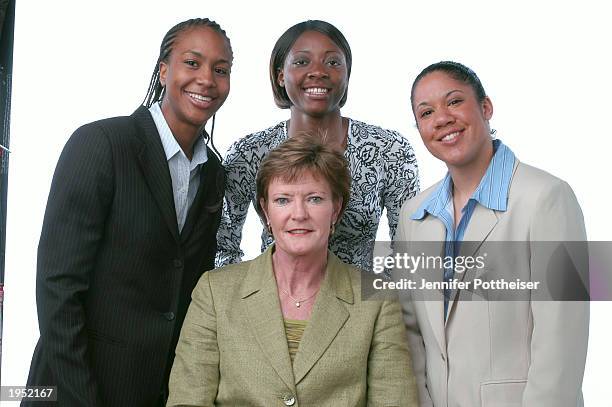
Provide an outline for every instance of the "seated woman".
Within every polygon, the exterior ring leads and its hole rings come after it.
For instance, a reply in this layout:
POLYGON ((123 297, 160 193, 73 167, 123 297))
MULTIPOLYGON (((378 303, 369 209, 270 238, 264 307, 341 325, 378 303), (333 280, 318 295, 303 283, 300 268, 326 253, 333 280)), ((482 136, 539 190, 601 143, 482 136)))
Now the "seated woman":
MULTIPOLYGON (((323 21, 311 20, 294 25, 279 38, 272 51, 269 69, 274 100, 278 107, 290 110, 290 120, 281 122, 265 130, 248 135, 235 143, 229 150, 224 161, 227 176, 223 216, 217 237, 218 241, 217 267, 240 261, 243 254, 240 248, 243 227, 251 201, 256 206, 255 178, 262 159, 273 149, 288 138, 301 136, 304 132, 315 133, 322 131, 332 135, 327 141, 328 145, 343 153, 348 162, 352 180, 352 187, 344 216, 336 227, 336 233, 330 239, 330 250, 343 261, 371 271, 374 244, 380 219, 386 208, 390 235, 393 239, 397 225, 399 209, 405 200, 417 194, 419 188, 417 163, 410 143, 398 133, 341 116, 340 110, 346 102, 352 63, 351 48, 343 35, 335 26, 323 21)), ((265 229, 262 233, 262 251, 274 241, 272 237, 265 229)))
MULTIPOLYGON (((486 242, 505 241, 503 248, 486 258, 485 270, 489 272, 506 269, 514 276, 525 275, 527 279, 543 282, 557 271, 542 266, 541 241, 587 241, 583 217, 575 196, 567 183, 545 172, 520 162, 509 148, 498 139, 492 139, 489 123, 493 113, 493 106, 476 74, 462 64, 446 61, 426 67, 414 81, 411 95, 412 109, 424 144, 431 153, 447 165, 448 175, 402 207, 397 239, 413 245, 420 241, 438 241, 446 254, 456 256, 468 242, 475 242, 475 257, 486 242)), ((462 301, 464 290, 439 293, 438 300, 424 301, 420 298, 402 302, 412 350, 421 406, 582 406, 581 386, 586 357, 588 324, 588 302, 533 301, 534 292, 528 292, 526 301, 462 301)), ((441 282, 467 278, 448 269, 438 275, 441 282)))
POLYGON ((312 136, 304 135, 284 142, 263 161, 257 176, 257 209, 276 242, 256 259, 206 273, 197 285, 181 334, 171 375, 168 406, 270 406, 275 405, 340 406, 416 406, 416 390, 400 308, 397 301, 361 301, 361 275, 357 268, 345 264, 327 249, 329 238, 348 201, 350 181, 346 160, 336 151, 312 136))

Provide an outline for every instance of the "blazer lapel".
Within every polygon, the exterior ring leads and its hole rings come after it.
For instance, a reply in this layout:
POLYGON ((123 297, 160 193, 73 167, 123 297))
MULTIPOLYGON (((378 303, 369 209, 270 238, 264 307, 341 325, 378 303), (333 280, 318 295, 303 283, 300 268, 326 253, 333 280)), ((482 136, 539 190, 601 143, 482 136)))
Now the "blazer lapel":
POLYGON ((276 283, 273 273, 272 258, 272 245, 266 252, 252 261, 243 284, 241 291, 242 300, 240 304, 244 313, 247 317, 245 321, 250 328, 262 352, 283 382, 291 389, 295 391, 293 372, 291 364, 278 295, 276 283))
MULTIPOLYGON (((459 256, 474 256, 478 250, 482 245, 498 222, 497 212, 477 203, 467 228, 465 232, 463 241, 460 247, 459 256)), ((454 312, 454 304, 460 294, 459 290, 455 290, 451 295, 448 308, 447 324, 454 312)), ((459 281, 463 281, 470 272, 472 280, 474 278, 473 271, 466 271, 455 276, 459 281)))
POLYGON ((295 384, 299 383, 327 349, 349 317, 349 313, 344 304, 354 304, 354 298, 350 279, 348 266, 344 264, 333 254, 328 253, 328 263, 325 277, 313 307, 312 314, 299 345, 298 351, 295 357, 293 367, 295 378, 295 384))
POLYGON ((138 154, 138 158, 143 172, 145 180, 173 237, 178 241, 178 228, 173 196, 172 183, 164 150, 155 124, 147 108, 141 105, 132 115, 140 128, 138 133, 142 142, 142 148, 138 154))
POLYGON ((200 182, 196 196, 188 212, 185 224, 180 235, 181 242, 186 242, 198 222, 202 222, 211 213, 217 212, 222 207, 225 178, 225 174, 223 168, 215 155, 208 148, 208 160, 200 167, 200 182))
POLYGON ((498 217, 495 211, 477 203, 467 228, 465 232, 463 241, 468 243, 467 244, 464 250, 463 245, 460 250, 460 254, 466 256, 473 256, 489 235, 498 222, 498 217))

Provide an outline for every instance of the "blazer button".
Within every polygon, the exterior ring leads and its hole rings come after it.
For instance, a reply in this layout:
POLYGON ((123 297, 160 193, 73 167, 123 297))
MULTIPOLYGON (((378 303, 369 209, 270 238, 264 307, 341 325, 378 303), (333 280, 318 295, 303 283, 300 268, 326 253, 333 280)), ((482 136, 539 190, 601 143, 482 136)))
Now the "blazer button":
POLYGON ((282 397, 283 401, 286 406, 291 406, 295 404, 295 398, 294 396, 290 394, 287 394, 282 397))
POLYGON ((178 269, 183 267, 183 261, 180 259, 174 259, 173 263, 175 268, 177 268, 178 269))
POLYGON ((162 315, 169 321, 171 321, 175 319, 175 314, 172 312, 167 312, 162 315))

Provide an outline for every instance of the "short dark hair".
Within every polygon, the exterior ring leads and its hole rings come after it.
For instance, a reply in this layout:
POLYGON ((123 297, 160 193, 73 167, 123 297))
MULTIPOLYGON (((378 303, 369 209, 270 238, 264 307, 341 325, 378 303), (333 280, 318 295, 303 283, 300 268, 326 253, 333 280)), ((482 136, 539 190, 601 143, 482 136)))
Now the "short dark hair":
MULTIPOLYGON (((277 41, 272 51, 271 55, 269 68, 270 78, 275 103, 280 108, 285 109, 290 108, 292 104, 286 92, 285 88, 279 85, 277 81, 278 72, 283 68, 287 55, 295 42, 305 31, 314 31, 319 32, 325 35, 339 47, 343 53, 347 64, 347 78, 350 78, 352 63, 352 54, 348 42, 342 33, 334 26, 327 22, 319 20, 309 20, 296 24, 285 31, 277 41)), ((347 101, 348 87, 339 103, 341 108, 347 101)))
POLYGON ((478 101, 479 102, 483 102, 487 95, 480 80, 474 71, 468 67, 460 63, 452 61, 442 61, 430 65, 421 71, 417 76, 413 83, 411 90, 411 104, 414 112, 414 94, 416 86, 424 77, 430 73, 440 71, 445 73, 455 80, 462 82, 472 87, 478 101))
POLYGON ((321 178, 329 184, 334 201, 343 200, 338 216, 339 220, 349 202, 351 178, 347 160, 342 153, 328 146, 325 140, 325 135, 304 133, 295 137, 291 137, 282 143, 275 149, 270 152, 262 162, 256 175, 256 190, 255 209, 265 224, 266 219, 260 201, 260 197, 267 201, 268 187, 272 181, 278 179, 287 182, 293 182, 297 180, 307 172, 311 172, 315 178, 321 178))

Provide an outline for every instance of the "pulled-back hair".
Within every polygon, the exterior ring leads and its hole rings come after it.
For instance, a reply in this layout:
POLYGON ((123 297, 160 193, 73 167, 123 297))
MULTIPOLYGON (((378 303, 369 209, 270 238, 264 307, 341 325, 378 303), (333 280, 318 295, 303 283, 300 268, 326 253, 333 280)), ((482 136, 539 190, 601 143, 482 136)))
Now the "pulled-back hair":
MULTIPOLYGON (((164 37, 160 46, 160 51, 149 85, 143 104, 145 106, 149 108, 155 103, 163 99, 165 92, 165 88, 160 81, 160 62, 167 62, 172 52, 175 41, 180 34, 189 29, 199 27, 206 27, 210 28, 224 37, 226 41, 231 54, 233 55, 230 41, 225 31, 221 28, 219 24, 207 18, 194 18, 178 23, 167 32, 164 37)), ((204 122, 198 132, 205 138, 206 145, 210 142, 212 150, 221 158, 220 154, 214 146, 213 139, 215 116, 213 115, 212 126, 210 136, 208 136, 204 128, 204 122)))
MULTIPOLYGON (((411 104, 415 103, 413 101, 415 89, 421 79, 430 73, 440 71, 445 73, 457 81, 462 82, 470 86, 473 90, 478 102, 483 102, 487 95, 480 80, 474 71, 468 67, 460 63, 452 61, 442 61, 430 65, 421 71, 414 80, 411 90, 411 104)), ((414 111, 414 104, 413 106, 413 113, 414 111)))
MULTIPOLYGON (((302 34, 307 31, 315 31, 323 34, 338 46, 344 55, 346 63, 347 73, 347 78, 350 78, 352 63, 352 54, 348 42, 342 33, 334 26, 327 22, 319 20, 307 20, 291 27, 285 31, 277 41, 272 51, 271 55, 269 68, 270 80, 273 92, 274 100, 278 107, 284 109, 290 108, 292 104, 284 87, 280 86, 277 80, 278 74, 283 68, 287 56, 293 45, 302 34)), ((339 104, 342 108, 347 100, 348 86, 339 104)))
POLYGON ((311 173, 314 178, 326 181, 330 187, 334 201, 343 201, 338 216, 339 221, 349 201, 351 179, 347 161, 342 153, 326 145, 326 134, 316 134, 304 133, 295 137, 291 137, 282 143, 275 149, 270 152, 260 165, 256 178, 256 192, 255 209, 265 224, 265 216, 259 199, 267 201, 267 197, 269 185, 275 180, 291 183, 297 181, 307 173, 311 173))

